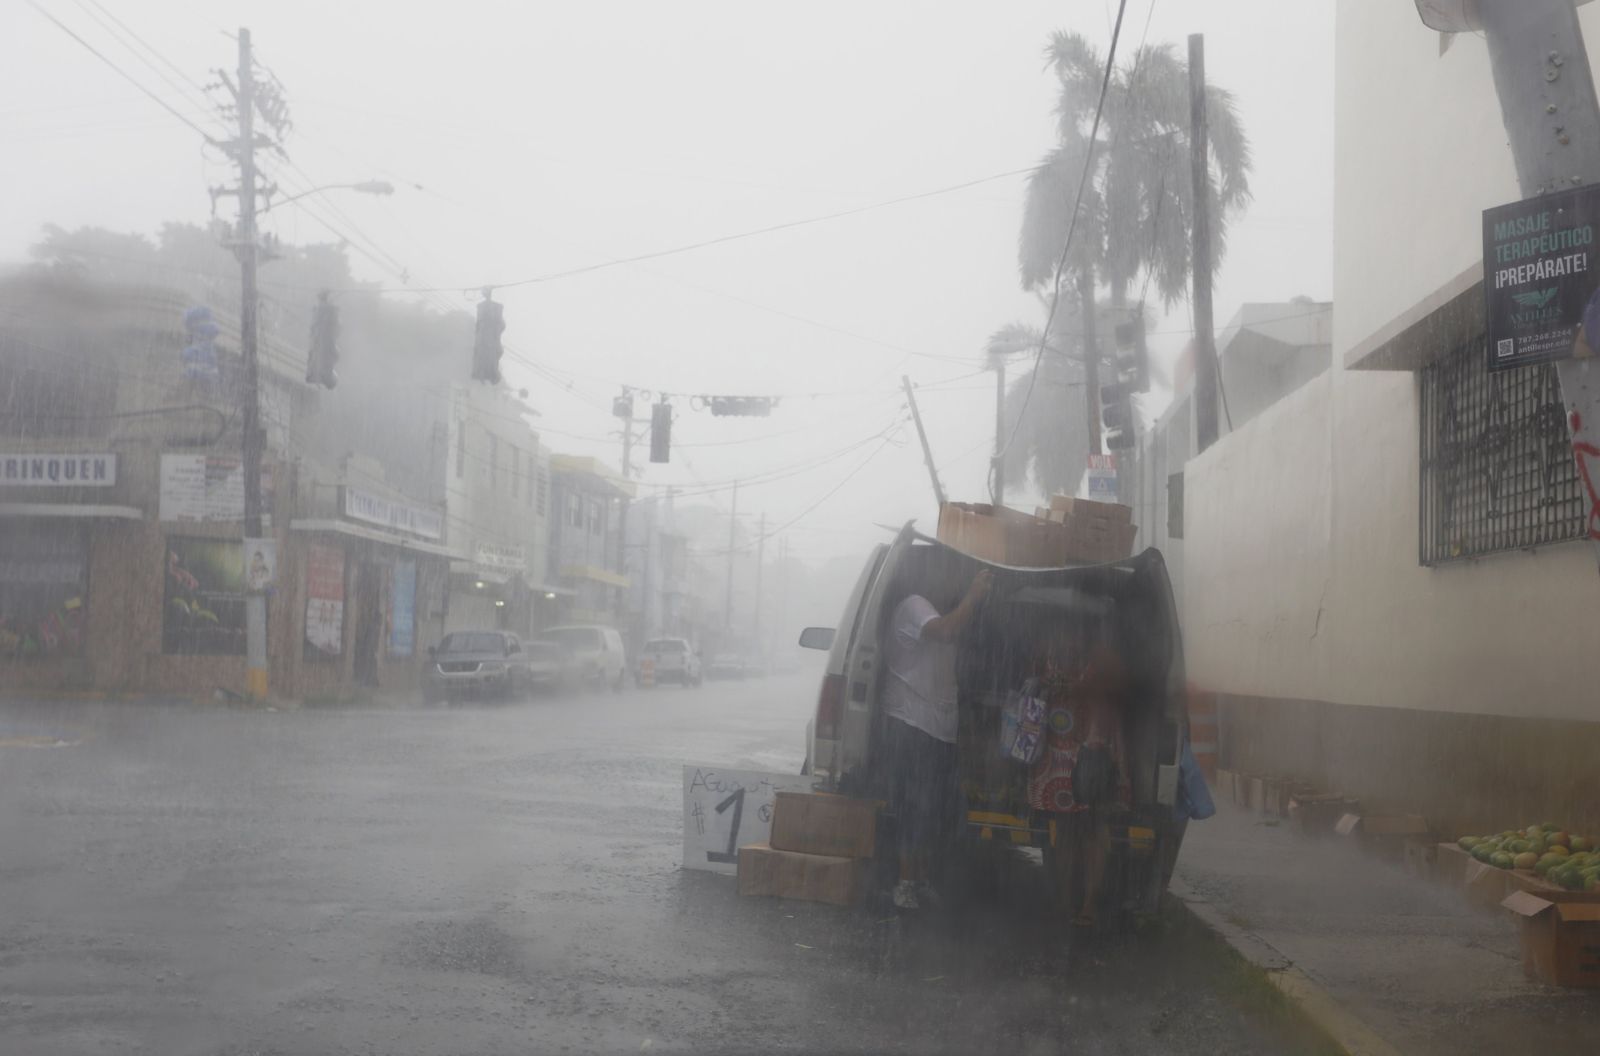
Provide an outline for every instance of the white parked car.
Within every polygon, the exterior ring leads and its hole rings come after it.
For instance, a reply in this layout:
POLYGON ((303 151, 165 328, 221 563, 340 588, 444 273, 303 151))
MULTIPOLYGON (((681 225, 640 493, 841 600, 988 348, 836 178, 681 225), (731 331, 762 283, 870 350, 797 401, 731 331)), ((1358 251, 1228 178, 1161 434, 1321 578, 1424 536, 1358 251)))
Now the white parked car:
POLYGON ((653 681, 658 684, 670 682, 685 686, 698 686, 702 680, 700 657, 688 641, 681 638, 659 638, 646 641, 638 658, 635 682, 643 682, 642 673, 647 662, 653 666, 653 681))
POLYGON ((572 657, 575 680, 584 685, 596 688, 609 687, 620 692, 623 685, 627 664, 624 648, 620 634, 613 628, 594 625, 570 625, 549 628, 539 632, 532 641, 551 642, 564 648, 572 657))

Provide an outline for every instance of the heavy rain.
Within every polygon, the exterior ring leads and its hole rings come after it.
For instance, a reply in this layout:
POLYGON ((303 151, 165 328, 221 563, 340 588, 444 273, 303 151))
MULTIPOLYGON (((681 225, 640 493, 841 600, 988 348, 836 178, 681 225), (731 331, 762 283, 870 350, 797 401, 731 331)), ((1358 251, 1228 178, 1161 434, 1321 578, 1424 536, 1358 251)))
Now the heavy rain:
POLYGON ((586 1053, 1420 1053, 1589 1051, 1600 1017, 1600 816, 1591 618, 1600 604, 1600 282, 1587 251, 1600 218, 1600 118, 1586 36, 1600 39, 1600 7, 1580 0, 1026 1, 1010 4, 466 4, 21 0, 0 13, 0 710, 0 1054, 222 1056, 586 1053))

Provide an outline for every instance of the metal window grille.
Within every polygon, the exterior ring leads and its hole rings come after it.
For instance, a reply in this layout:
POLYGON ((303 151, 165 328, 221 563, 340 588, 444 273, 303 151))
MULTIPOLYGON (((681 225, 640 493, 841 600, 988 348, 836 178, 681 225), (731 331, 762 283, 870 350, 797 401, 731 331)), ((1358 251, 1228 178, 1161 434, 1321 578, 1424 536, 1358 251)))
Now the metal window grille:
POLYGON ((1485 339, 1480 335, 1420 371, 1420 488, 1419 559, 1423 566, 1583 538, 1583 490, 1572 456, 1555 366, 1548 364, 1490 373, 1485 366, 1485 339))

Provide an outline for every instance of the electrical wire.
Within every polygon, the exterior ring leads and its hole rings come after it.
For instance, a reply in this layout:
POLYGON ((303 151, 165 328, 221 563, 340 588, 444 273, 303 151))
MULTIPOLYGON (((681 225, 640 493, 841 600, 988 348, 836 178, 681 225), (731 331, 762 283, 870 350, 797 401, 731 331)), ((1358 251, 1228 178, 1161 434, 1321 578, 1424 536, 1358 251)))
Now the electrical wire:
POLYGON ((1059 306, 1062 274, 1068 258, 1081 209, 1083 194, 1090 180, 1099 128, 1114 66, 1116 52, 1127 1, 1119 0, 1118 8, 1092 124, 1085 151, 1085 159, 1064 244, 1055 268, 1051 299, 1024 397, 1007 443, 994 454, 997 461, 1004 458, 1014 443, 1033 394, 1051 326, 1059 306))
POLYGON ((198 134, 210 145, 219 146, 223 144, 149 88, 53 15, 35 0, 27 0, 30 6, 134 86, 158 105, 198 134))

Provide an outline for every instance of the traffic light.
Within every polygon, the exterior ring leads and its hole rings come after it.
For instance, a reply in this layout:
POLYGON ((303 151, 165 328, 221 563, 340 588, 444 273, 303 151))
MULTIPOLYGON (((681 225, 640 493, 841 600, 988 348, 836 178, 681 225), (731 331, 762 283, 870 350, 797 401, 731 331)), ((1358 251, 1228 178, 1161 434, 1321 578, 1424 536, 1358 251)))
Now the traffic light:
POLYGON ((503 353, 501 336, 505 328, 502 305, 492 300, 490 289, 484 289, 484 299, 478 304, 475 333, 472 376, 476 380, 497 383, 501 380, 499 362, 503 353))
POLYGON ((613 402, 613 416, 620 419, 627 420, 633 418, 634 408, 632 392, 625 392, 621 395, 614 397, 613 402))
POLYGON ((650 462, 655 463, 669 463, 672 417, 671 405, 663 401, 652 405, 650 444, 650 462))
POLYGON ((1124 378, 1132 381, 1136 392, 1148 392, 1150 387, 1148 352, 1146 342, 1146 327, 1144 307, 1142 302, 1132 309, 1133 314, 1128 320, 1117 324, 1114 329, 1115 359, 1119 380, 1124 378))
POLYGON ((1100 388, 1101 415, 1105 446, 1108 450, 1118 451, 1132 448, 1136 442, 1134 413, 1132 403, 1133 383, 1120 381, 1100 388))
POLYGON ((329 301, 328 291, 321 291, 314 307, 311 328, 311 348, 309 353, 306 380, 310 384, 318 384, 332 390, 337 384, 336 366, 338 361, 337 341, 339 330, 339 309, 329 301))
POLYGON ((756 397, 712 396, 707 399, 713 416, 748 416, 765 417, 770 415, 773 406, 778 402, 775 397, 756 397))

